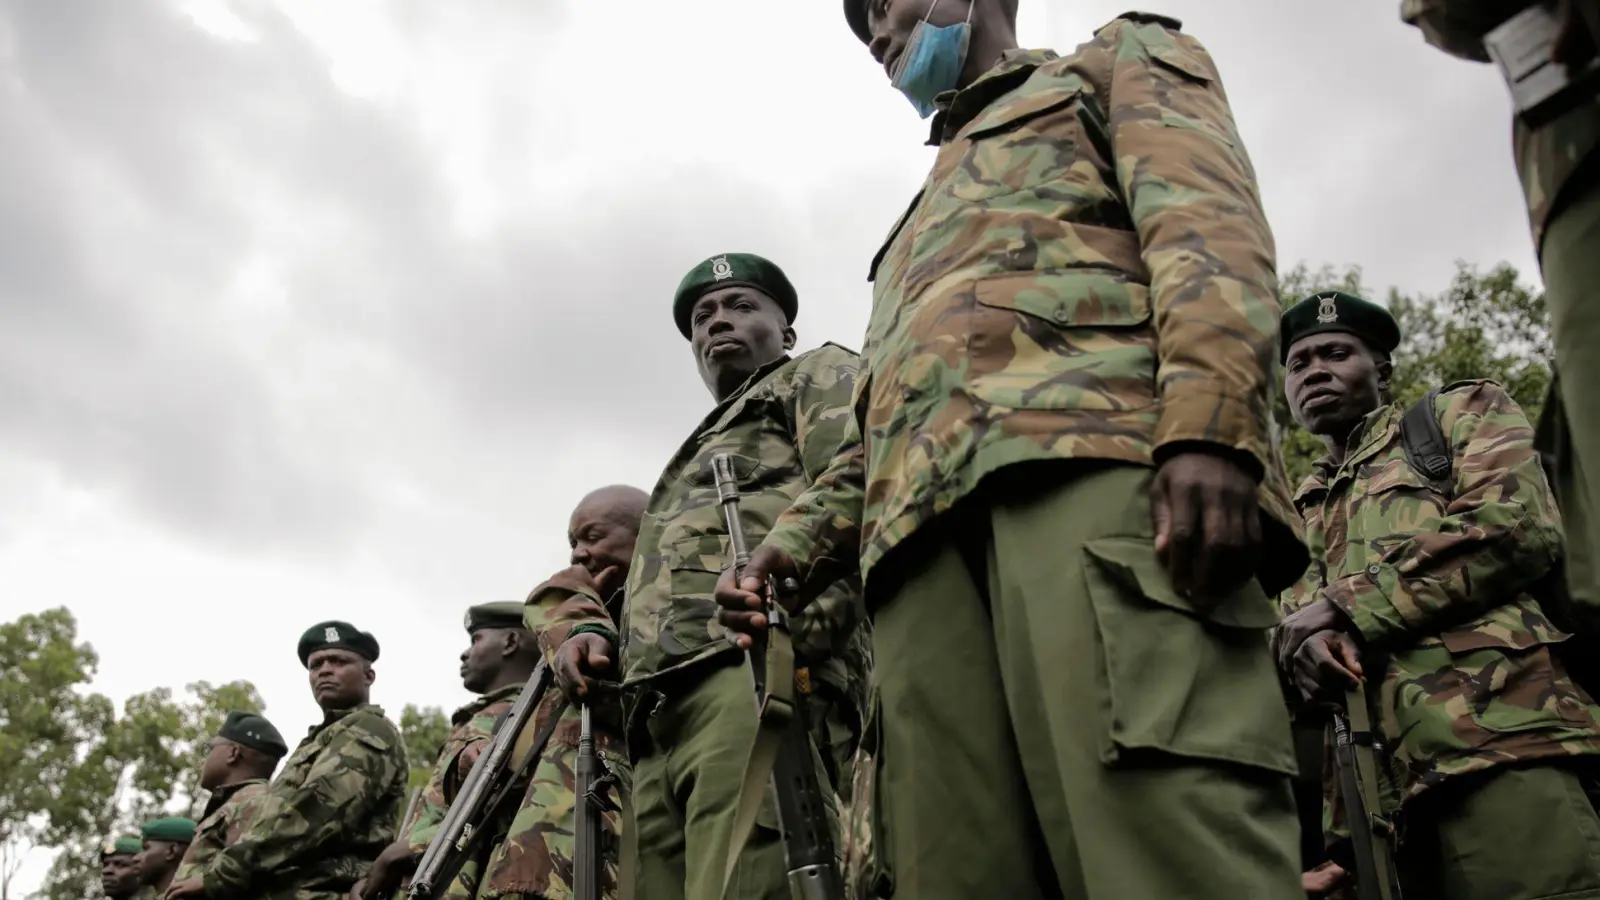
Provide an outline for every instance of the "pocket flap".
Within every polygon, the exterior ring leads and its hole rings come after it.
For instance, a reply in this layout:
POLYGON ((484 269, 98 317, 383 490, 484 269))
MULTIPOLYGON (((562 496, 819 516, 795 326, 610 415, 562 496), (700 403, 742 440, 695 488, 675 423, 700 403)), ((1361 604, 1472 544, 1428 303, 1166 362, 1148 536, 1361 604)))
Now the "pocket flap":
POLYGON ((1161 44, 1146 44, 1153 60, 1160 64, 1202 84, 1210 84, 1212 75, 1197 57, 1176 43, 1163 43, 1161 44))
POLYGON ((1152 601, 1223 626, 1244 629, 1265 630, 1278 625, 1278 616, 1271 602, 1261 590, 1248 581, 1231 592, 1206 613, 1198 611, 1191 601, 1180 596, 1172 587, 1169 577, 1155 556, 1148 539, 1128 538, 1105 538, 1087 543, 1084 549, 1111 578, 1152 601))
POLYGON ((975 283, 975 299, 982 305, 1025 313, 1064 327, 1141 327, 1150 321, 1152 312, 1148 286, 1135 281, 1126 273, 1111 269, 1067 269, 1010 273, 982 278, 975 283))
POLYGON ((1009 130, 1035 118, 1066 106, 1076 101, 1082 92, 1080 86, 1055 90, 1031 91, 1011 102, 992 105, 986 113, 967 126, 965 137, 971 142, 1009 130))
POLYGON ((706 534, 679 540, 665 548, 664 556, 668 568, 674 570, 691 570, 719 574, 729 564, 731 557, 728 538, 721 534, 706 534))
MULTIPOLYGON (((683 476, 685 480, 694 485, 705 486, 714 485, 716 480, 711 460, 712 454, 700 454, 683 476)), ((741 485, 753 483, 755 474, 762 465, 758 459, 744 454, 728 453, 736 483, 741 485)), ((706 430, 702 435, 713 433, 716 428, 706 430)))

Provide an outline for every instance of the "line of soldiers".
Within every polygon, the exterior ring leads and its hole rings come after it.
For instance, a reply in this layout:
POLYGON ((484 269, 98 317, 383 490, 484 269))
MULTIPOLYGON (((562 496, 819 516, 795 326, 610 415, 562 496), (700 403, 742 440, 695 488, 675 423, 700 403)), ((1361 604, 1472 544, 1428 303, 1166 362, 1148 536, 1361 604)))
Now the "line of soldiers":
MULTIPOLYGON (((1272 233, 1214 61, 1175 19, 1131 11, 1066 56, 1016 45, 1016 0, 843 0, 847 24, 931 128, 931 174, 872 260, 873 306, 861 354, 831 343, 794 355, 799 294, 778 265, 752 253, 720 253, 693 266, 672 296, 672 315, 713 401, 648 492, 614 485, 587 495, 568 520, 572 563, 516 604, 473 607, 461 677, 482 699, 460 711, 425 793, 397 830, 406 764, 396 729, 366 698, 377 641, 341 621, 313 627, 299 648, 327 716, 208 860, 175 876, 164 897, 381 897, 406 884, 508 710, 543 661, 559 684, 516 740, 552 733, 513 806, 472 827, 491 836, 445 890, 454 897, 569 897, 575 880, 576 737, 587 709, 608 771, 599 880, 605 897, 700 900, 784 897, 798 874, 786 787, 767 792, 772 734, 823 787, 820 815, 850 897, 1291 898, 1354 891, 1369 897, 1600 898, 1600 821, 1590 800, 1600 712, 1578 666, 1597 598, 1590 454, 1600 451, 1600 405, 1562 394, 1548 405, 1559 513, 1527 418, 1501 387, 1481 380, 1444 386, 1410 409, 1388 395, 1399 328, 1382 307, 1332 291, 1280 309, 1272 233), (1364 795, 1324 792, 1330 858, 1305 872, 1290 713, 1371 763, 1364 795), (1290 493, 1270 419, 1277 362, 1296 418, 1328 447, 1306 484, 1290 493), (1353 836, 1357 824, 1391 848, 1381 895, 1353 836), (735 533, 756 545, 735 565, 735 533)), ((1441 48, 1506 65, 1506 29, 1543 14, 1558 74, 1582 90, 1518 89, 1518 148, 1548 290, 1561 383, 1585 383, 1586 287, 1600 282, 1600 105, 1591 80, 1600 25, 1592 0, 1515 5, 1469 0, 1403 0, 1404 15, 1441 48)))

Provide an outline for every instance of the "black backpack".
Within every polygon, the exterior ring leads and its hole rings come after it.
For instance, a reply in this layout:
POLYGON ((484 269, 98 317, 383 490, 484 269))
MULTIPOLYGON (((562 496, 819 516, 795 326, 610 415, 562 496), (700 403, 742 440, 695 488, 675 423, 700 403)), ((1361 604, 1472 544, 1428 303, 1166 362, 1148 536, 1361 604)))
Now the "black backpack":
MULTIPOLYGON (((1596 611, 1585 609, 1571 597, 1562 560, 1537 582, 1527 588, 1527 592, 1539 600, 1543 612, 1556 627, 1572 635, 1571 639, 1558 646, 1557 652, 1569 672, 1591 697, 1600 699, 1600 630, 1595 627, 1596 611)), ((1431 390, 1404 413, 1400 425, 1400 440, 1410 465, 1447 494, 1452 493, 1453 450, 1438 421, 1434 406, 1437 390, 1431 390)), ((1564 437, 1561 415, 1547 413, 1540 422, 1541 467, 1549 485, 1555 485, 1559 456, 1549 448, 1559 446, 1564 437)), ((1549 403, 1558 403, 1553 391, 1549 403)))

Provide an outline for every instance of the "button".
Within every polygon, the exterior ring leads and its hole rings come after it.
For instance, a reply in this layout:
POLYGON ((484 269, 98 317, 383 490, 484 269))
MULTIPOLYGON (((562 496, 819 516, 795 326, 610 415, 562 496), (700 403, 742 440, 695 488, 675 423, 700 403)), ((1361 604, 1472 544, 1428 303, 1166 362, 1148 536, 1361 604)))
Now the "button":
POLYGON ((1066 324, 1071 320, 1071 314, 1066 304, 1062 302, 1056 309, 1053 315, 1054 319, 1059 323, 1066 324))
POLYGON ((1376 565, 1372 565, 1367 568, 1367 572, 1369 575, 1376 576, 1380 574, 1381 570, 1380 566, 1376 565))

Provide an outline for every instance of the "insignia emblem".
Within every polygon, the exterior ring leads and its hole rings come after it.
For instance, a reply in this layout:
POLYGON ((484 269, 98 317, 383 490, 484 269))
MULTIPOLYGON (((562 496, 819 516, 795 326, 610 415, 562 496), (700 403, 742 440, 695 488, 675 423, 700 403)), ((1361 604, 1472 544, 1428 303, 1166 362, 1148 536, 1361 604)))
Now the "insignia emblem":
POLYGON ((336 627, 334 626, 325 626, 324 637, 325 641, 330 642, 337 642, 340 636, 336 627))
POLYGON ((1338 315, 1336 299, 1333 295, 1325 295, 1319 299, 1317 322, 1326 324, 1337 321, 1338 315))
POLYGON ((724 280, 733 277, 733 272, 730 264, 727 260, 726 255, 712 259, 712 275, 715 281, 724 280))
POLYGON ((107 840, 102 849, 103 854, 108 855, 112 855, 116 852, 115 843, 107 840))

